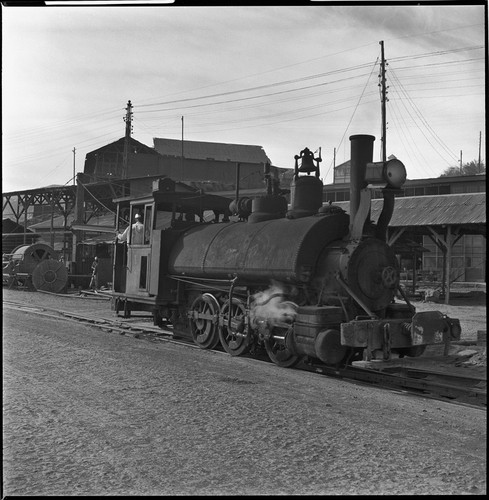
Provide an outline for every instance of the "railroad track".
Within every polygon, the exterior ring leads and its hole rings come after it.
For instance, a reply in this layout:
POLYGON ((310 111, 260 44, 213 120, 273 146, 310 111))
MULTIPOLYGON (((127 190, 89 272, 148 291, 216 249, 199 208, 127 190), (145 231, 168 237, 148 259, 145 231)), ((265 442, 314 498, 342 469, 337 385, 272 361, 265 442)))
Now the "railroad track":
MULTIPOLYGON (((365 384, 373 385, 406 392, 420 396, 472 407, 485 410, 487 406, 486 378, 456 375, 435 370, 403 366, 389 366, 385 368, 375 369, 362 368, 354 366, 334 368, 312 363, 308 364, 301 363, 299 367, 304 370, 365 384)), ((174 339, 172 330, 158 327, 151 324, 150 316, 139 316, 126 319, 119 317, 113 319, 109 318, 100 318, 67 311, 40 306, 32 306, 9 300, 3 300, 4 307, 44 316, 89 324, 106 332, 127 335, 153 342, 165 342, 182 345, 190 348, 201 349, 196 345, 186 340, 174 339)), ((217 349, 224 354, 229 355, 225 351, 217 349)), ((264 356, 259 358, 268 361, 264 356)))

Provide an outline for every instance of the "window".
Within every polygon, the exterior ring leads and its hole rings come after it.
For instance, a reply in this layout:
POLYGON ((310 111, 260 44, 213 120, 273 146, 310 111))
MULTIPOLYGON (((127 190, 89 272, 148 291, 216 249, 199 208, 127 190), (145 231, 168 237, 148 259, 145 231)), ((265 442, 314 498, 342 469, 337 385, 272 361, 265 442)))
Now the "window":
POLYGON ((139 288, 142 289, 146 289, 147 270, 148 260, 147 256, 141 256, 140 267, 140 273, 139 288))
POLYGON ((153 227, 152 226, 153 222, 152 213, 152 206, 149 205, 145 207, 144 222, 144 244, 150 244, 151 240, 152 231, 153 227))
POLYGON ((474 252, 478 252, 482 253, 484 249, 484 254, 485 252, 485 248, 484 244, 485 240, 483 236, 481 235, 475 235, 473 236, 472 245, 472 251, 474 252))
POLYGON ((452 255, 456 256, 463 255, 464 251, 464 245, 463 238, 462 238, 453 245, 452 250, 452 255))
POLYGON ((427 186, 425 189, 425 194, 428 195, 437 195, 438 193, 438 186, 427 186))
POLYGON ((456 193, 465 193, 464 186, 459 184, 454 184, 451 189, 451 193, 455 194, 456 193))
MULTIPOLYGON (((463 257, 452 257, 451 262, 451 267, 454 268, 463 268, 464 264, 464 260, 463 257)), ((466 266, 469 267, 471 266, 466 266)))
POLYGON ((144 205, 133 205, 132 208, 131 230, 128 232, 130 233, 129 238, 129 244, 134 245, 139 245, 143 244, 143 233, 140 228, 142 228, 141 223, 144 224, 144 205), (140 216, 138 224, 136 221, 136 215, 140 216))
POLYGON ((428 270, 436 269, 436 257, 425 257, 424 260, 423 269, 428 270))

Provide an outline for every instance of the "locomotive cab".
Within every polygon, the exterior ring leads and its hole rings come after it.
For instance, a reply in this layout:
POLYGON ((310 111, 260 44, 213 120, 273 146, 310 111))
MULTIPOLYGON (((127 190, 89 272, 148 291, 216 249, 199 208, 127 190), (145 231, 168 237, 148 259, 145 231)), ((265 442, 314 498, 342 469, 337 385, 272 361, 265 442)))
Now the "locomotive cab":
POLYGON ((123 311, 125 317, 129 317, 132 311, 148 311, 155 315, 155 324, 161 324, 162 315, 170 315, 166 311, 173 311, 180 300, 178 282, 168 277, 168 267, 167 262, 169 250, 173 245, 180 234, 188 228, 205 222, 205 215, 210 218, 209 211, 215 219, 220 215, 228 216, 230 199, 218 196, 208 195, 186 185, 167 178, 154 181, 152 197, 134 198, 129 197, 116 199, 117 207, 116 237, 114 243, 113 278, 113 294, 112 307, 116 312, 123 311), (134 228, 136 217, 142 226, 138 232, 134 228))
POLYGON ((153 216, 154 212, 154 202, 150 199, 132 201, 126 209, 123 202, 118 205, 116 229, 118 233, 115 239, 113 277, 114 291, 136 296, 149 296, 149 277, 151 273, 150 261, 151 251, 151 243, 154 224, 153 216), (142 230, 138 232, 134 227, 136 218, 142 226, 142 230))

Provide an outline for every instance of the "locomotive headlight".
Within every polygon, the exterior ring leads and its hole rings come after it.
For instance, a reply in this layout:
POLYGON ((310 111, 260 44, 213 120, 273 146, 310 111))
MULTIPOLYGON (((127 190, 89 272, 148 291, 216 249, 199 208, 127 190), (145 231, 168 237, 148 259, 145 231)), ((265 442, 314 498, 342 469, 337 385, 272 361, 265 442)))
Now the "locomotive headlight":
POLYGON ((367 163, 366 168, 366 182, 369 184, 378 185, 386 182, 389 187, 399 189, 404 183, 406 179, 406 169, 403 163, 397 159, 392 159, 385 162, 381 162, 367 163))

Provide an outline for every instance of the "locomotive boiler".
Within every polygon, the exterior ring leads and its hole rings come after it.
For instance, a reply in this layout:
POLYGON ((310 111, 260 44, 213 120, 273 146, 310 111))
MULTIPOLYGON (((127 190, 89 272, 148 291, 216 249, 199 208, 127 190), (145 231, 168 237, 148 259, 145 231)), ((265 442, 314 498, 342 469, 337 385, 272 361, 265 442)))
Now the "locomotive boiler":
POLYGON ((390 359, 392 355, 419 356, 428 344, 447 343, 460 338, 460 322, 437 311, 417 313, 399 287, 399 265, 395 254, 386 241, 387 228, 394 208, 394 198, 406 179, 406 167, 398 160, 372 163, 374 137, 367 135, 350 136, 351 147, 350 214, 330 203, 322 204, 323 185, 319 177, 319 159, 306 147, 295 158, 294 177, 290 187, 291 201, 289 206, 278 185, 265 170, 266 193, 251 200, 237 197, 233 200, 199 192, 168 179, 156 180, 152 197, 130 201, 131 217, 137 212, 144 217, 146 238, 144 245, 115 244, 113 308, 128 315, 135 310, 151 310, 156 324, 171 326, 174 335, 191 339, 203 349, 219 346, 234 356, 265 349, 272 361, 281 366, 293 366, 302 360, 337 365, 361 358, 390 359), (384 206, 376 225, 370 219, 371 186, 382 187, 384 206), (216 215, 212 222, 205 222, 205 214, 211 211, 216 215))

